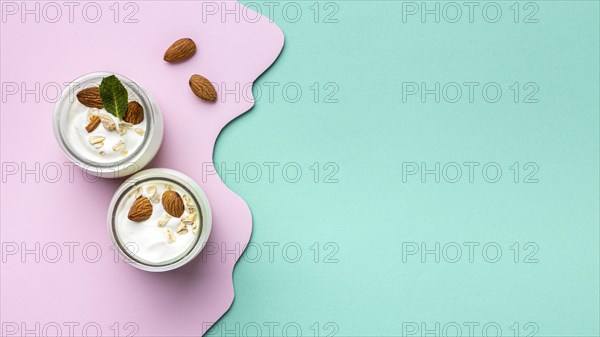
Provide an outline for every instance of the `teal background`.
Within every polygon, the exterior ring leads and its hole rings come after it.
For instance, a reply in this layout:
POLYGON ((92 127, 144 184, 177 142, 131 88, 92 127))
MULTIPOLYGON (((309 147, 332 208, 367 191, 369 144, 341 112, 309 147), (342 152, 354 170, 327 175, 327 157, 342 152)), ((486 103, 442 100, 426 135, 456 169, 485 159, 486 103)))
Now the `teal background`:
MULTIPOLYGON (((522 12, 517 24, 514 20, 513 2, 498 2, 503 14, 497 23, 486 22, 476 8, 472 24, 464 14, 457 24, 412 16, 403 21, 403 2, 388 1, 319 2, 320 16, 315 20, 314 2, 295 2, 303 10, 300 19, 293 23, 293 8, 285 15, 282 1, 271 15, 286 35, 285 47, 277 62, 255 83, 263 91, 253 109, 229 125, 220 136, 213 159, 230 170, 240 163, 239 173, 219 171, 226 184, 248 202, 253 214, 252 246, 234 269, 236 298, 232 308, 206 335, 296 335, 299 327, 303 336, 410 336, 409 326, 419 326, 418 336, 425 335, 422 324, 436 335, 458 335, 453 325, 461 326, 460 336, 469 336, 468 322, 473 322, 475 335, 495 335, 493 326, 500 326, 503 336, 599 336, 599 329, 599 3, 595 1, 536 1, 538 22, 524 23, 526 1, 518 3, 522 12), (503 90, 500 101, 488 104, 477 90, 472 104, 464 94, 457 103, 411 96, 403 102, 403 82, 441 83, 496 82, 503 90), (428 168, 456 161, 463 168, 463 176, 454 183, 428 175, 423 183, 418 175, 403 178, 403 162, 426 163, 428 168), (458 263, 447 262, 456 254, 440 252, 439 264, 432 255, 403 256, 402 249, 413 242, 429 249, 455 242, 464 249, 458 263), (503 175, 497 183, 486 182, 477 168, 471 184, 463 162, 498 163, 503 175), (511 84, 533 82, 538 86, 537 103, 524 103, 524 90, 515 104, 511 84), (491 242, 503 249, 498 263, 487 262, 480 248, 491 242), (285 178, 280 170, 288 162, 303 169, 299 182, 286 181, 296 176, 292 168, 285 178), (469 262, 465 242, 477 243, 473 262, 469 262), (302 95, 295 103, 293 87, 284 96, 282 86, 301 87, 302 95), (255 173, 247 163, 255 163, 262 167, 262 177, 254 182, 255 173), (278 163, 271 183, 265 161, 278 163), (537 182, 523 182, 534 166, 537 182), (513 162, 520 165, 519 182, 514 182, 513 162), (336 22, 323 22, 337 7, 336 22), (317 161, 320 174, 315 184, 313 165, 317 161), (268 83, 279 84, 268 98, 268 83), (318 100, 310 87, 319 82, 318 100), (276 245, 271 255, 267 245, 276 245), (303 255, 296 259, 297 246, 303 255)), ((269 14, 263 2, 242 2, 259 6, 264 14, 269 14)))

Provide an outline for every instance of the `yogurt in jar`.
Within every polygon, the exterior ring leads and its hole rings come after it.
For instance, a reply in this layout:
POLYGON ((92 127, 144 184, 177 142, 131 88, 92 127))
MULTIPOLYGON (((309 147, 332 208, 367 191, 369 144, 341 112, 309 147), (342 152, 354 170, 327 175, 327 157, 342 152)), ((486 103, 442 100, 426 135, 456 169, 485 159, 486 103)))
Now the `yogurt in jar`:
POLYGON ((137 268, 149 271, 164 271, 174 269, 185 264, 197 256, 208 240, 212 224, 210 207, 208 201, 201 188, 190 178, 177 171, 168 169, 148 169, 140 172, 130 178, 117 190, 109 208, 108 219, 109 231, 114 244, 122 256, 137 268))
POLYGON ((117 236, 125 245, 131 254, 140 260, 153 264, 161 264, 182 256, 193 247, 200 230, 200 217, 197 204, 181 187, 163 180, 150 180, 139 185, 125 196, 118 205, 116 210, 115 227, 117 236), (130 215, 133 204, 139 199, 145 199, 150 201, 151 211, 147 220, 135 221, 130 215), (182 215, 170 213, 166 210, 163 195, 167 192, 174 193, 183 202, 184 208, 182 215))
POLYGON ((90 73, 75 80, 63 92, 55 107, 53 118, 55 136, 67 156, 72 161, 88 173, 97 176, 111 178, 116 178, 128 175, 136 172, 145 166, 156 154, 162 141, 164 127, 160 110, 144 89, 136 83, 121 75, 109 73, 90 73), (78 96, 86 90, 97 89, 104 79, 113 75, 117 78, 127 92, 127 104, 134 104, 140 110, 139 118, 135 120, 112 114, 100 103, 99 105, 89 104, 78 96))

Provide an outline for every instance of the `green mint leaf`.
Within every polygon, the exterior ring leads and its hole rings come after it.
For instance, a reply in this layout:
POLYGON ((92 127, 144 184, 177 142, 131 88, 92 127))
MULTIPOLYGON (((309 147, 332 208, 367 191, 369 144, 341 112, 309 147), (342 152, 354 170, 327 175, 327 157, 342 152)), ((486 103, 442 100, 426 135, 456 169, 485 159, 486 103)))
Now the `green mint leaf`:
POLYGON ((99 87, 101 100, 102 100, 104 107, 108 112, 121 119, 125 116, 128 104, 128 94, 127 90, 115 75, 112 75, 103 79, 99 87))

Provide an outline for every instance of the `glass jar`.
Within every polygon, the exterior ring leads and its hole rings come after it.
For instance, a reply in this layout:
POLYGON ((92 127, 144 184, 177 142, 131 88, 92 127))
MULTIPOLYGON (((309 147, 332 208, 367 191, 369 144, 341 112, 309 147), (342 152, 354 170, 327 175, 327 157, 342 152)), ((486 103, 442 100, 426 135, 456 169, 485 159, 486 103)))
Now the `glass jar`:
POLYGON ((164 128, 162 115, 158 106, 143 88, 125 76, 106 72, 96 72, 81 76, 73 81, 62 93, 61 97, 55 106, 53 117, 53 127, 55 136, 63 151, 69 159, 89 174, 105 178, 117 178, 129 175, 138 171, 148 164, 157 153, 162 142, 164 128), (144 115, 143 121, 137 125, 128 125, 103 109, 96 109, 87 107, 80 103, 75 95, 80 91, 87 88, 99 86, 103 78, 115 75, 128 91, 128 102, 137 101, 143 109, 144 115), (102 122, 92 132, 88 132, 85 127, 93 114, 103 117, 102 122), (105 121, 116 125, 117 129, 110 131, 105 125, 105 121), (102 143, 92 144, 92 137, 106 139, 102 143), (121 147, 118 142, 124 142, 121 147))
POLYGON ((154 272, 161 272, 175 269, 184 265, 196 257, 206 245, 211 231, 212 223, 211 209, 205 194, 198 184, 189 177, 178 171, 162 168, 143 170, 127 179, 116 191, 110 203, 108 214, 108 229, 113 244, 121 256, 132 265, 142 270, 154 272), (165 191, 176 192, 184 202, 185 210, 181 216, 177 217, 169 215, 163 199, 165 191), (140 198, 147 198, 146 204, 152 207, 151 216, 142 221, 132 221, 129 216, 133 203, 140 198), (187 217, 196 219, 193 223, 182 221, 187 217), (172 243, 169 237, 165 235, 169 230, 174 237, 172 243), (185 234, 178 231, 179 227, 185 228, 185 234), (161 223, 167 217, 169 221, 161 223))

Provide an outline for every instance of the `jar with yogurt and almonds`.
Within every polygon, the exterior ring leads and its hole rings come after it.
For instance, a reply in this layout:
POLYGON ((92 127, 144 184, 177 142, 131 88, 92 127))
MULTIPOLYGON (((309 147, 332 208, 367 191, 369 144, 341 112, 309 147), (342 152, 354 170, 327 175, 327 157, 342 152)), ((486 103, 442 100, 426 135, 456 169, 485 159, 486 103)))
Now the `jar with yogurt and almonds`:
POLYGON ((104 72, 97 72, 81 76, 73 81, 63 92, 54 109, 53 122, 55 136, 66 155, 69 159, 89 174, 106 178, 116 178, 126 176, 137 172, 149 163, 156 154, 162 142, 164 126, 161 113, 158 107, 145 90, 133 81, 122 75, 104 72), (118 117, 108 112, 106 108, 102 107, 102 103, 86 96, 86 92, 99 87, 103 80, 114 75, 126 89, 129 103, 134 107, 139 114, 136 119, 118 117), (92 101, 86 105, 82 103, 82 97, 92 101), (130 123, 126 120, 137 123, 130 123))
POLYGON ((143 270, 157 272, 172 270, 186 264, 199 254, 205 245, 211 232, 212 222, 211 210, 207 199, 203 191, 191 178, 175 170, 161 168, 144 170, 127 179, 117 190, 110 204, 108 215, 108 229, 113 243, 120 255, 134 266, 143 270))

